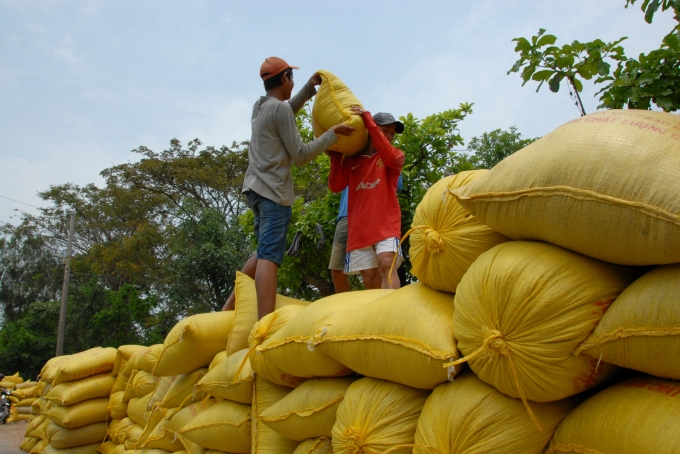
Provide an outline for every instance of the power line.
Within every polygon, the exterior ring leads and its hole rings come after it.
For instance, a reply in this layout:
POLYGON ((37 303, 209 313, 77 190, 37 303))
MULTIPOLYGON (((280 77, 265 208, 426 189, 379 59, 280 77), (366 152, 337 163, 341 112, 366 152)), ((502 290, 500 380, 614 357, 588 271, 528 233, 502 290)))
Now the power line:
POLYGON ((40 209, 41 208, 30 204, 13 199, 5 196, 0 195, 1 198, 7 199, 12 201, 18 203, 25 205, 30 206, 34 208, 40 209))

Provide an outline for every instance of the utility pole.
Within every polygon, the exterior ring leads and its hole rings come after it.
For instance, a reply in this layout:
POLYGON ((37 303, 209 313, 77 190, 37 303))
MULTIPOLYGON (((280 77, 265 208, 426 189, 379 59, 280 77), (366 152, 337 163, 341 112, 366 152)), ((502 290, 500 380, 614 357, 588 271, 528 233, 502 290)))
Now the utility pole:
POLYGON ((56 356, 60 356, 63 355, 64 347, 65 325, 66 311, 68 295, 68 289, 70 274, 70 261, 72 253, 72 246, 75 227, 75 212, 70 212, 70 221, 67 252, 65 260, 65 267, 63 284, 61 298, 60 314, 58 328, 58 335, 56 352, 56 356))

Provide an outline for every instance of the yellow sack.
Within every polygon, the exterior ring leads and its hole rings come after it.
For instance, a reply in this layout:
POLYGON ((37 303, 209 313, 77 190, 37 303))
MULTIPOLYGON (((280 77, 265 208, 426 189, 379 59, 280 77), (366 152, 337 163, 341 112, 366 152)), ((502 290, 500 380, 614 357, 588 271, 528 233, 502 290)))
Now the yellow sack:
POLYGON ((109 422, 109 425, 107 433, 107 437, 111 439, 112 440, 116 440, 118 436, 120 424, 123 418, 119 419, 115 418, 109 422))
POLYGON ((36 443, 32 449, 31 448, 30 454, 42 454, 43 452, 43 443, 41 442, 37 442, 39 443, 36 443))
POLYGON ((132 370, 129 376, 129 378, 126 384, 125 390, 122 398, 123 402, 127 402, 133 398, 137 397, 134 386, 134 379, 136 374, 141 371, 136 370, 132 370))
POLYGON ((118 445, 118 444, 111 441, 107 441, 103 443, 97 448, 97 452, 101 454, 114 454, 114 450, 118 445))
POLYGON ((545 452, 547 454, 555 454, 567 452, 632 454, 647 453, 680 453, 680 438, 677 430, 680 411, 680 382, 648 376, 641 376, 614 385, 598 393, 584 402, 567 416, 558 427, 545 452))
POLYGON ((421 282, 436 290, 454 293, 463 275, 480 254, 497 245, 510 239, 483 224, 460 205, 450 191, 468 184, 489 171, 483 169, 471 171, 466 171, 441 179, 429 189, 417 207, 410 230, 410 256, 412 267, 411 272, 421 282))
POLYGON ((592 333, 579 347, 576 353, 582 352, 606 362, 647 373, 655 376, 676 379, 680 379, 680 300, 680 263, 658 267, 641 277, 623 291, 602 318, 592 333))
POLYGON ((29 422, 26 429, 25 434, 26 437, 34 437, 34 436, 30 434, 38 427, 42 424, 43 424, 46 419, 46 415, 37 415, 34 419, 29 422))
MULTIPOLYGON (((245 348, 248 348, 248 337, 253 327, 258 320, 258 311, 257 298, 254 280, 248 276, 236 270, 236 277, 234 290, 235 296, 235 306, 234 317, 228 338, 226 351, 227 357, 245 348)), ((276 293, 275 309, 291 305, 298 305, 307 306, 310 302, 290 298, 276 293)))
POLYGON ((101 445, 101 441, 86 445, 63 449, 59 449, 54 447, 50 445, 47 445, 42 452, 42 454, 97 454, 97 448, 101 445))
MULTIPOLYGON (((311 345, 326 355, 360 374, 392 381, 421 389, 432 389, 438 384, 452 379, 461 368, 444 368, 442 364, 460 358, 454 337, 453 320, 454 309, 453 295, 436 291, 421 283, 414 283, 393 292, 364 306, 360 309, 330 323, 318 327, 319 331, 311 345)), ((356 292, 346 293, 347 298, 356 298, 356 292)))
POLYGON ((117 428, 117 435, 114 439, 118 444, 123 445, 125 441, 126 435, 128 430, 136 425, 130 418, 126 417, 121 420, 117 428))
POLYGON ((4 380, 0 381, 0 388, 4 388, 12 390, 16 388, 16 384, 13 382, 12 382, 4 380))
POLYGON ((18 383, 15 389, 19 389, 26 390, 26 389, 36 387, 38 384, 38 382, 34 381, 31 381, 27 382, 18 383))
POLYGON ((45 438, 45 430, 46 426, 50 423, 50 419, 45 419, 38 425, 29 433, 27 431, 26 435, 33 437, 35 437, 41 439, 41 440, 45 438))
POLYGON ((142 446, 146 441, 149 436, 155 429, 161 421, 165 418, 167 414, 170 409, 162 408, 158 406, 154 406, 150 413, 149 417, 139 441, 139 445, 142 446))
POLYGON ((160 378, 155 376, 149 372, 144 370, 140 370, 134 377, 132 384, 136 397, 143 397, 153 392, 155 389, 160 378))
POLYGON ((279 434, 289 439, 300 441, 318 437, 331 437, 331 432, 336 420, 336 413, 348 387, 355 381, 356 377, 347 377, 345 378, 317 378, 307 380, 279 401, 260 414, 260 420, 279 434))
POLYGON ((513 239, 542 240, 608 262, 629 265, 665 264, 680 262, 680 194, 678 138, 680 117, 673 114, 633 109, 627 110, 604 110, 573 120, 505 159, 481 178, 454 192, 460 203, 483 223, 513 239))
POLYGON ((32 399, 27 399, 23 400, 15 407, 18 413, 22 415, 31 415, 32 411, 31 409, 31 405, 35 399, 36 398, 30 398, 32 399))
MULTIPOLYGON (((20 401, 20 399, 19 398, 12 395, 10 395, 9 397, 8 395, 8 400, 12 403, 14 404, 18 404, 20 401)), ((17 406, 15 405, 12 407, 17 406)))
POLYGON ((295 450, 293 454, 333 454, 332 443, 331 439, 324 437, 319 438, 307 440, 301 443, 295 450))
POLYGON ((227 358, 227 354, 226 350, 218 352, 211 362, 208 368, 209 372, 213 369, 227 358))
POLYGON ((207 372, 207 368, 202 368, 189 373, 181 375, 172 383, 163 399, 159 405, 165 408, 171 408, 202 400, 206 395, 199 390, 195 391, 195 386, 200 379, 204 377, 207 372))
POLYGON ((14 389, 11 394, 12 396, 16 398, 20 401, 24 399, 25 399, 25 394, 23 390, 18 389, 14 389))
POLYGON ((177 433, 205 448, 232 453, 242 453, 247 454, 251 452, 251 406, 224 400, 217 403, 194 418, 177 433))
POLYGON ((119 391, 119 392, 112 394, 109 399, 108 411, 112 419, 120 419, 124 418, 128 416, 128 410, 129 402, 123 400, 124 391, 119 391))
POLYGON ((99 442, 100 444, 107 434, 107 422, 98 422, 73 429, 68 429, 60 426, 54 423, 47 425, 45 431, 47 443, 51 444, 54 448, 63 449, 99 442))
POLYGON ((58 405, 69 406, 87 400, 102 397, 108 397, 113 387, 116 377, 109 374, 100 374, 78 380, 62 383, 52 388, 44 398, 58 405))
POLYGON ((127 382, 130 376, 124 373, 126 366, 128 360, 123 360, 120 366, 120 370, 119 374, 115 377, 115 381, 111 391, 112 394, 119 391, 125 391, 127 382))
POLYGON ((285 397, 292 389, 271 383, 256 375, 253 392, 252 416, 252 452, 259 454, 292 454, 299 443, 281 436, 262 422, 259 416, 270 407, 285 397))
POLYGON ((116 356, 117 349, 111 348, 103 348, 73 355, 67 360, 59 365, 52 385, 52 388, 61 383, 73 381, 99 374, 108 373, 112 371, 116 356))
POLYGON ((134 398, 129 401, 128 406, 128 416, 137 424, 141 426, 145 425, 148 419, 149 410, 147 412, 147 406, 148 402, 152 395, 150 394, 141 398, 134 398))
POLYGON ((598 261, 546 243, 518 241, 502 244, 481 255, 473 264, 463 278, 456 294, 454 321, 458 346, 471 368, 482 379, 508 396, 542 402, 559 400, 593 387, 611 375, 617 368, 586 356, 573 356, 574 350, 589 334, 612 302, 637 276, 638 271, 598 261))
POLYGON ((333 295, 314 302, 305 308, 284 327, 255 350, 261 355, 264 362, 280 369, 291 376, 302 377, 331 377, 349 375, 353 373, 348 367, 324 354, 318 349, 313 348, 312 342, 319 338, 329 326, 346 317, 350 314, 362 311, 365 306, 393 291, 378 289, 344 293, 333 295))
POLYGON ((41 414, 45 412, 51 408, 52 404, 52 403, 42 398, 37 398, 33 403, 31 407, 34 414, 41 414))
POLYGON ((225 349, 230 329, 233 322, 234 311, 222 311, 218 312, 199 314, 188 317, 177 323, 166 337, 157 363, 152 372, 157 376, 163 376, 184 374, 209 365, 211 361, 218 352, 225 349))
POLYGON ((158 448, 173 452, 185 449, 177 436, 177 432, 197 416, 212 406, 216 403, 215 399, 208 399, 181 409, 179 408, 168 410, 164 418, 158 423, 156 427, 141 445, 142 448, 147 449, 158 448))
POLYGON ((21 413, 22 412, 18 412, 19 420, 24 421, 28 421, 33 418, 34 415, 21 413))
POLYGON ((47 418, 63 427, 71 429, 80 427, 89 424, 108 420, 108 410, 109 398, 98 398, 84 401, 71 406, 52 406, 49 410, 44 413, 47 418))
POLYGON ((337 411, 337 420, 332 430, 333 453, 338 454, 356 454, 362 452, 381 453, 394 447, 413 443, 417 422, 424 404, 430 393, 426 391, 391 382, 366 377, 354 382, 348 389, 337 411))
POLYGON ((32 437, 24 437, 23 441, 22 442, 19 447, 22 451, 30 452, 39 440, 38 438, 32 437))
POLYGON ((141 436, 143 432, 143 428, 139 425, 135 425, 127 430, 124 445, 126 449, 131 450, 135 449, 140 440, 141 436))
POLYGON ((304 379, 287 373, 282 370, 274 363, 267 361, 265 357, 258 352, 259 347, 288 324, 304 308, 301 306, 296 306, 292 305, 281 308, 267 315, 255 324, 248 339, 249 347, 248 358, 253 371, 269 382, 279 385, 291 387, 295 387, 304 381, 304 379))
POLYGON ((25 398, 36 398, 38 397, 37 392, 37 386, 33 386, 33 387, 22 389, 24 393, 25 398))
POLYGON ((117 350, 116 358, 114 363, 114 367, 112 371, 112 375, 117 375, 125 369, 125 365, 132 355, 134 353, 137 351, 146 349, 147 347, 139 345, 121 345, 117 350))
POLYGON ((19 372, 17 372, 13 375, 7 376, 5 376, 4 380, 9 381, 15 383, 15 385, 23 383, 23 378, 19 376, 19 372))
POLYGON ((143 370, 151 373, 156 366, 164 344, 156 344, 144 349, 136 350, 130 357, 124 369, 124 374, 130 376, 133 370, 143 370))
POLYGON ((255 376, 249 361, 245 359, 249 349, 244 349, 230 356, 224 361, 218 364, 201 379, 196 386, 204 392, 213 396, 244 404, 251 404, 253 395, 253 382, 255 376))
POLYGON ((344 136, 338 135, 338 140, 329 149, 350 156, 360 151, 365 147, 368 137, 368 132, 360 116, 352 115, 349 109, 352 105, 362 105, 356 97, 338 77, 328 71, 320 70, 316 72, 322 77, 322 83, 315 98, 312 111, 312 126, 315 137, 319 137, 333 126, 342 123, 346 124, 355 128, 350 136, 344 136))
POLYGON ((530 418, 521 400, 508 397, 482 381, 469 371, 465 371, 452 382, 438 385, 427 400, 418 421, 414 443, 417 447, 413 449, 414 454, 451 453, 476 453, 541 454, 559 423, 579 403, 576 397, 553 402, 541 403, 532 402, 531 406, 542 426, 542 430, 538 430, 530 418))
POLYGON ((58 366, 62 363, 68 360, 71 356, 75 356, 81 353, 85 354, 92 351, 101 349, 101 347, 97 347, 78 353, 74 355, 63 355, 52 358, 48 360, 42 368, 40 374, 39 372, 40 381, 43 381, 47 383, 51 383, 54 379, 56 375, 58 366))
POLYGON ((176 374, 175 376, 171 376, 161 377, 157 384, 155 389, 150 398, 147 404, 147 410, 152 410, 152 409, 156 403, 160 403, 165 397, 173 383, 181 376, 176 374))

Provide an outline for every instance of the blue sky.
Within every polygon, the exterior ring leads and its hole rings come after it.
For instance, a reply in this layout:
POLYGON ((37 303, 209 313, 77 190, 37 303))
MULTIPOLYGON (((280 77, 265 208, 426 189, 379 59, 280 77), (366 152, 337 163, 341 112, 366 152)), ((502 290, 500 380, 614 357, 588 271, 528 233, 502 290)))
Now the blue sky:
MULTIPOLYGON (((296 81, 300 85, 317 69, 331 70, 349 86, 368 110, 421 117, 472 102, 474 113, 460 125, 465 140, 487 131, 516 125, 525 137, 541 136, 578 115, 565 90, 553 95, 545 86, 538 94, 533 83, 522 88, 519 74, 505 75, 516 59, 512 38, 533 35, 542 27, 559 37, 557 44, 601 38, 609 42, 626 35, 625 52, 632 56, 657 48, 674 23, 669 13, 658 14, 652 26, 645 23, 638 5, 624 9, 625 0, 569 0, 387 1, 188 1, 0 0, 0 196, 39 206, 38 192, 60 183, 101 184, 100 170, 137 158, 129 151, 142 144, 161 152, 173 137, 185 142, 197 137, 207 145, 219 146, 250 138, 249 118, 252 104, 264 92, 257 72, 263 59, 274 54, 297 66, 296 81)), ((0 222, 17 222, 15 208, 35 213, 35 209, 0 197, 0 222)), ((588 113, 596 110, 595 88, 588 84, 582 96, 588 113)))

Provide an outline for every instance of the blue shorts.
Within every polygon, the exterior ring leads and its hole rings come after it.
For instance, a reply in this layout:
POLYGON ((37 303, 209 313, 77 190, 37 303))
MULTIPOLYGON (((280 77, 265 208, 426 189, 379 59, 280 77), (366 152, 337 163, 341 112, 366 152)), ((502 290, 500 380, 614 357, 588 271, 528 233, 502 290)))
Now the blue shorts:
POLYGON ((271 261, 281 266, 286 249, 287 237, 288 230, 292 214, 292 208, 289 206, 284 206, 270 200, 262 196, 251 190, 245 192, 248 203, 254 214, 255 219, 254 224, 255 236, 258 242, 257 253, 257 258, 271 261))

